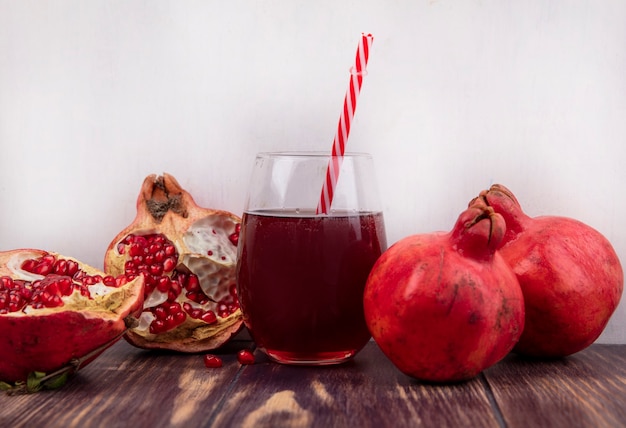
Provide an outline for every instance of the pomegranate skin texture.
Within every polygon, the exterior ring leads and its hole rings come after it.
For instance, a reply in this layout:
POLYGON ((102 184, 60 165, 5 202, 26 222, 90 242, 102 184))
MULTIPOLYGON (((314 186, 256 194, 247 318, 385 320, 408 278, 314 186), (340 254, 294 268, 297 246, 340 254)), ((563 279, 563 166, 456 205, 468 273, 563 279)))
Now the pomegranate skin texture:
POLYGON ((509 353, 521 335, 524 324, 524 305, 520 286, 514 274, 496 250, 504 234, 505 226, 503 218, 488 207, 475 205, 462 213, 451 231, 409 236, 392 245, 376 262, 367 280, 364 296, 365 319, 374 339, 383 352, 400 371, 419 380, 431 382, 452 382, 470 379, 502 359, 509 353))
POLYGON ((525 214, 513 193, 503 185, 495 184, 488 190, 481 192, 478 198, 470 203, 487 204, 504 217, 507 225, 507 231, 499 251, 518 277, 525 301, 526 311, 525 330, 513 351, 521 355, 543 358, 555 358, 567 356, 582 350, 590 345, 600 336, 618 305, 623 291, 623 270, 617 255, 610 243, 600 232, 585 224, 572 218, 554 216, 531 217, 525 214))
POLYGON ((37 372, 51 373, 86 357, 74 371, 91 362, 105 349, 117 341, 127 329, 126 321, 139 313, 143 302, 143 277, 138 277, 130 281, 116 281, 110 277, 103 282, 104 273, 67 256, 35 249, 19 249, 0 253, 0 382, 24 382, 30 373, 37 372), (75 264, 78 273, 57 272, 49 271, 53 264, 46 264, 45 260, 75 264), (39 274, 25 267, 29 261, 39 261, 39 274), (7 305, 7 301, 16 302, 18 294, 25 298, 16 306, 7 305), (59 283, 71 284, 67 292, 60 292, 59 283))
POLYGON ((140 275, 145 276, 144 307, 137 326, 129 330, 124 339, 133 345, 145 349, 164 349, 192 353, 209 351, 220 347, 243 327, 242 315, 236 294, 235 275, 237 245, 241 219, 230 212, 200 207, 170 174, 154 175, 145 177, 137 201, 137 213, 135 219, 114 238, 107 249, 104 262, 105 272, 114 275, 123 275, 130 279, 140 275))

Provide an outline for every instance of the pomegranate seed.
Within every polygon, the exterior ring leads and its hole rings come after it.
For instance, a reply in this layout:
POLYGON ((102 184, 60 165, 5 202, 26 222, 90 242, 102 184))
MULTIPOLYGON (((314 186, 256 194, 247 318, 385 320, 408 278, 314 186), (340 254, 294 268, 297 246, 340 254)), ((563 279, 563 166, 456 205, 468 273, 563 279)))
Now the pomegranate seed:
POLYGON ((161 249, 154 254, 155 261, 160 263, 164 261, 166 256, 165 251, 161 249))
POLYGON ((149 329, 150 333, 155 334, 161 333, 166 330, 165 329, 165 322, 162 320, 154 320, 150 325, 149 329))
POLYGON ((29 259, 25 261, 22 264, 21 268, 25 271, 32 273, 34 273, 34 270, 37 264, 37 262, 33 259, 29 259))
POLYGON ((181 324, 186 320, 187 316, 185 312, 181 311, 172 315, 174 320, 174 326, 180 325, 181 324))
POLYGON ((15 282, 9 277, 5 276, 1 277, 0 278, 0 290, 3 290, 12 288, 12 284, 15 282))
POLYGON ((74 290, 73 283, 69 277, 61 277, 63 278, 59 278, 58 283, 57 281, 59 293, 64 296, 69 296, 73 291, 74 290))
POLYGON ((53 295, 46 299, 45 305, 48 307, 58 307, 63 305, 63 302, 61 298, 57 295, 53 295))
POLYGON ((188 281, 185 287, 188 291, 191 291, 196 292, 200 290, 202 290, 201 289, 198 277, 195 275, 190 275, 188 279, 188 281))
POLYGON ((54 264, 53 268, 53 272, 57 274, 63 275, 67 274, 67 261, 62 259, 58 259, 54 264))
POLYGON ((154 308, 153 312, 155 316, 158 320, 162 320, 165 319, 168 313, 167 309, 162 306, 157 306, 159 307, 154 308))
POLYGON ((237 290, 236 283, 232 283, 229 287, 229 294, 234 297, 237 298, 237 290))
POLYGON ((133 243, 137 245, 142 248, 144 248, 148 245, 148 241, 145 237, 136 235, 133 238, 133 243))
POLYGON ((181 284, 177 281, 171 281, 170 284, 170 288, 173 293, 177 296, 182 292, 182 288, 181 284))
POLYGON ((223 364, 221 358, 211 354, 206 354, 203 359, 204 359, 204 363, 207 368, 218 368, 222 367, 223 364))
POLYGON ((59 288, 59 283, 57 282, 52 282, 43 286, 43 287, 45 291, 46 292, 52 296, 53 295, 57 295, 57 297, 60 293, 59 288))
POLYGON ((155 261, 155 257, 153 254, 149 254, 145 256, 144 261, 146 265, 154 265, 155 261))
POLYGON ((70 259, 67 263, 67 275, 73 277, 79 270, 79 266, 78 262, 71 260, 70 259))
POLYGON ((108 275, 104 277, 102 281, 106 286, 111 287, 116 287, 118 286, 116 280, 113 276, 109 275, 108 275))
POLYGON ((135 243, 130 246, 128 254, 132 257, 140 257, 144 255, 143 247, 135 243))
POLYGON ((203 321, 208 324, 212 324, 218 321, 215 313, 213 311, 209 310, 210 311, 207 311, 199 318, 203 321))
MULTIPOLYGON (((164 293, 169 291, 168 290, 170 289, 170 285, 171 281, 168 277, 160 277, 156 283, 156 288, 160 291, 164 293)), ((155 277, 150 277, 153 278, 155 277)))
POLYGON ((149 268, 148 267, 149 272, 153 275, 160 275, 162 274, 164 269, 162 265, 156 264, 151 264, 149 268))
POLYGON ((165 259, 163 263, 163 272, 170 272, 174 270, 176 266, 177 258, 170 256, 165 259))
POLYGON ((174 302, 169 306, 168 311, 169 314, 173 314, 178 313, 182 311, 182 307, 181 306, 178 302, 174 302))
POLYGON ((170 330, 178 325, 178 323, 174 315, 172 314, 168 314, 165 319, 164 322, 165 326, 164 327, 164 331, 170 330))
POLYGON ((237 357, 238 362, 243 365, 251 365, 255 363, 255 358, 253 354, 250 350, 246 349, 243 349, 238 352, 237 357))
POLYGON ((197 291, 199 292, 188 292, 185 294, 188 299, 200 304, 203 305, 207 304, 209 301, 208 297, 201 291, 197 291))
POLYGON ((25 301, 28 301, 32 299, 32 297, 33 293, 32 288, 26 287, 21 288, 17 289, 18 292, 25 301))
POLYGON ((49 263, 41 261, 35 268, 33 273, 39 274, 40 275, 45 276, 53 272, 53 265, 49 263))
POLYGON ((234 246, 237 246, 238 244, 239 235, 238 233, 234 233, 229 236, 229 239, 234 246))

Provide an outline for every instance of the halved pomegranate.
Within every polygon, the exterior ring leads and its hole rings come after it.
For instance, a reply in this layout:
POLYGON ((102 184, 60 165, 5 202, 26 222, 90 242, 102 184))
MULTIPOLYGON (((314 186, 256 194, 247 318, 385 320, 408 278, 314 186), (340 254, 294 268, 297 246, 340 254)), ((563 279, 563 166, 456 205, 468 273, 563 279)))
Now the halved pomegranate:
POLYGON ((108 247, 104 263, 105 271, 112 275, 125 275, 129 281, 142 273, 145 277, 145 302, 138 326, 129 330, 125 338, 135 346, 148 349, 168 349, 183 352, 202 352, 220 347, 242 328, 242 317, 236 293, 235 279, 236 251, 241 219, 230 212, 199 207, 189 193, 182 188, 173 176, 164 173, 163 176, 150 175, 144 180, 137 202, 137 215, 133 222, 116 236, 108 247))
MULTIPOLYGON (((0 382, 26 382, 33 373, 50 373, 66 367, 74 371, 87 364, 121 337, 127 328, 126 322, 141 310, 143 299, 142 291, 144 280, 141 275, 129 281, 126 277, 116 278, 70 257, 35 249, 20 249, 0 253, 0 382)), ((37 375, 40 381, 44 375, 37 375)))

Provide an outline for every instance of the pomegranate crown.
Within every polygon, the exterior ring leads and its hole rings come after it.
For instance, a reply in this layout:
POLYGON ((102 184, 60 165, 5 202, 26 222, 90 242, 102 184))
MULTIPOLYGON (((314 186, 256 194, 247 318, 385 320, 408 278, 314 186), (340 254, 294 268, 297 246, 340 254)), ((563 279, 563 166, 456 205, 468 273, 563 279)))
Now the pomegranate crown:
POLYGON ((175 178, 171 174, 164 173, 161 177, 153 173, 145 178, 137 203, 138 212, 143 210, 147 211, 156 222, 161 222, 167 213, 171 212, 184 218, 189 216, 187 208, 190 202, 195 204, 191 195, 183 189, 175 178))
POLYGON ((461 213, 451 233, 452 238, 458 251, 469 256, 479 259, 482 258, 491 258, 501 243, 505 233, 506 229, 504 218, 499 214, 495 212, 493 208, 487 205, 483 199, 476 198, 465 211, 461 213))

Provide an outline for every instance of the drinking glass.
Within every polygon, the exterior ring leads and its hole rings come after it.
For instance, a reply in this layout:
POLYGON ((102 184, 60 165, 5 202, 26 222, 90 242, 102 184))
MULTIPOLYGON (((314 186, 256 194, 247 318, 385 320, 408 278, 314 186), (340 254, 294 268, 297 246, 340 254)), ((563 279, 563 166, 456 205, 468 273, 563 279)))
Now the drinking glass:
POLYGON ((382 211, 377 191, 373 160, 370 154, 352 153, 344 155, 330 210, 326 213, 315 213, 331 155, 317 152, 277 152, 258 154, 255 160, 243 216, 238 248, 237 287, 245 324, 258 347, 276 362, 288 364, 317 365, 337 364, 351 359, 371 338, 364 319, 363 306, 364 287, 370 270, 387 245, 382 211))

